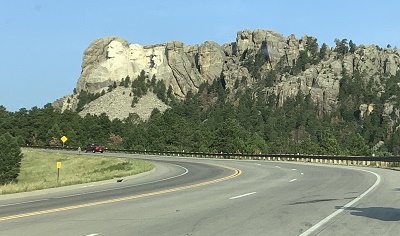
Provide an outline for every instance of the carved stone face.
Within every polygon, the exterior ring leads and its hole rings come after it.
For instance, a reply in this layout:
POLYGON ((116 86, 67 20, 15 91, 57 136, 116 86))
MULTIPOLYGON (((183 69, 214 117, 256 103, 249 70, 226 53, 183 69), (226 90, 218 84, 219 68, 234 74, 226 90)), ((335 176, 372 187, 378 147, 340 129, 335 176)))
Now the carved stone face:
POLYGON ((149 59, 149 64, 150 68, 156 68, 162 64, 163 62, 163 58, 164 48, 160 48, 161 47, 157 48, 153 48, 149 56, 148 56, 150 60, 149 59))
POLYGON ((121 43, 117 41, 113 41, 108 45, 107 52, 107 58, 114 58, 120 56, 122 56, 124 51, 124 47, 123 47, 122 43, 121 43))
POLYGON ((130 52, 129 57, 131 61, 135 61, 144 57, 144 50, 142 46, 138 44, 130 44, 129 47, 130 52))

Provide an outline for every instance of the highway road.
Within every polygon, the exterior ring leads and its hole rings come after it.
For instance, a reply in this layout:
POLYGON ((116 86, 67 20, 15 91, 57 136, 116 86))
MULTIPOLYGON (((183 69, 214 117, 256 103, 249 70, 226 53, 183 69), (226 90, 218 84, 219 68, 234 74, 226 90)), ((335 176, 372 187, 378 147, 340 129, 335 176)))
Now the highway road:
POLYGON ((113 180, 18 194, 0 196, 0 236, 24 235, 78 235, 85 236, 108 235, 307 235, 400 235, 400 172, 386 169, 287 162, 249 161, 148 156, 106 153, 102 155, 113 156, 120 156, 153 160, 156 164, 156 169, 148 173, 126 178, 121 182, 113 180))

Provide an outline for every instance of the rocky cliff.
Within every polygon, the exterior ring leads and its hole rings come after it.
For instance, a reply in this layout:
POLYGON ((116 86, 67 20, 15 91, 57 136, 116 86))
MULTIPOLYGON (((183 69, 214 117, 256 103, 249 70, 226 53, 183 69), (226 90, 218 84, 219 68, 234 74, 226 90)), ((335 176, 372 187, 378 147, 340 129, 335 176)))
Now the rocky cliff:
MULTIPOLYGON (((78 95, 83 91, 94 94, 107 92, 109 87, 127 77, 135 79, 143 70, 149 79, 155 76, 156 80, 163 80, 167 89, 171 88, 175 97, 184 98, 188 91, 197 92, 200 85, 204 82, 211 82, 217 78, 223 78, 227 88, 234 92, 239 89, 235 84, 236 81, 245 81, 245 87, 252 88, 260 85, 254 75, 245 64, 249 61, 254 61, 255 55, 263 55, 265 60, 259 69, 262 77, 278 67, 294 67, 305 50, 310 54, 310 42, 316 42, 315 38, 305 35, 297 39, 294 34, 287 37, 269 30, 257 29, 253 31, 247 30, 239 31, 235 41, 221 45, 211 41, 207 41, 200 45, 186 45, 177 41, 172 41, 160 44, 143 46, 138 44, 132 44, 123 39, 116 37, 109 37, 94 40, 84 52, 81 73, 76 85, 75 94, 65 96, 52 104, 62 110, 69 109, 76 110, 78 102, 78 95)), ((260 89, 268 95, 275 95, 278 99, 277 104, 282 105, 288 97, 295 97, 300 91, 306 95, 310 94, 320 113, 333 112, 337 107, 340 81, 344 71, 350 75, 356 71, 361 72, 366 83, 372 79, 379 86, 382 75, 394 75, 398 72, 400 63, 400 50, 389 48, 382 49, 374 45, 359 45, 350 53, 343 53, 333 48, 324 48, 325 52, 323 58, 316 63, 307 63, 299 73, 286 72, 279 74, 274 82, 260 89)), ((122 92, 113 92, 113 96, 104 97, 99 105, 100 98, 86 105, 81 114, 92 113, 97 114, 104 112, 111 117, 123 119, 131 113, 138 113, 135 107, 124 106, 108 101, 106 105, 104 99, 123 101, 129 105, 133 102, 131 96, 122 97, 122 92), (112 106, 116 106, 126 111, 115 113, 112 106)), ((155 102, 153 97, 154 104, 149 107, 160 107, 160 101, 155 102)), ((367 111, 363 105, 362 112, 367 111)), ((145 119, 148 115, 140 116, 145 119)), ((319 52, 322 48, 315 49, 319 52)))

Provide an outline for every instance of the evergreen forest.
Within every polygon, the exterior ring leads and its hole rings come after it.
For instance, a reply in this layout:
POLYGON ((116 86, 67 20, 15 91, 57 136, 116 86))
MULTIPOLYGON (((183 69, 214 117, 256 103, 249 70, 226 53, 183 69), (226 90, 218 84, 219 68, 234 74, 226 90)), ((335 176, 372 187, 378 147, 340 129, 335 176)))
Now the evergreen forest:
MULTIPOLYGON (((48 104, 42 108, 34 107, 30 109, 23 108, 15 112, 8 112, 4 106, 0 106, 0 134, 9 134, 17 139, 19 146, 62 146, 61 137, 66 136, 69 140, 64 144, 69 147, 83 147, 89 143, 98 143, 114 149, 209 152, 213 153, 290 154, 352 155, 359 156, 371 155, 384 156, 400 155, 400 133, 395 129, 398 125, 395 120, 383 115, 382 111, 386 102, 390 101, 394 104, 398 104, 397 97, 400 79, 400 73, 394 76, 382 75, 382 80, 385 84, 385 92, 377 96, 373 86, 366 86, 361 73, 355 72, 350 76, 344 72, 340 81, 340 90, 338 100, 338 109, 330 113, 320 113, 308 94, 298 93, 296 97, 288 98, 282 106, 278 106, 274 95, 265 96, 260 88, 274 86, 277 75, 287 73, 294 75, 300 73, 308 66, 315 64, 324 59, 327 46, 318 47, 316 40, 310 39, 309 45, 292 67, 279 63, 276 69, 265 72, 262 67, 269 59, 260 53, 242 62, 259 85, 249 89, 245 86, 246 78, 236 82, 233 89, 237 89, 234 93, 228 88, 222 75, 211 83, 203 83, 196 93, 188 92, 185 99, 176 99, 171 95, 172 91, 166 88, 162 80, 146 78, 143 71, 133 82, 128 76, 119 85, 115 83, 109 87, 109 92, 118 86, 132 87, 133 100, 128 102, 134 106, 140 97, 148 92, 152 92, 171 107, 164 112, 154 109, 149 119, 144 121, 136 114, 130 114, 128 118, 110 120, 107 114, 79 116, 77 112, 68 110, 61 112, 48 104), (363 118, 359 117, 359 106, 362 102, 375 104, 374 112, 363 118)), ((340 55, 355 52, 353 41, 342 40, 337 42, 336 52, 340 55)), ((91 95, 83 91, 79 96, 78 112, 87 103, 106 93, 91 95)))
POLYGON ((61 137, 66 136, 69 140, 64 144, 69 147, 82 147, 89 143, 104 144, 108 148, 119 149, 181 151, 238 153, 289 154, 364 155, 398 155, 400 152, 398 144, 400 137, 398 133, 389 130, 389 118, 385 117, 379 112, 374 112, 364 119, 359 119, 354 109, 342 103, 340 110, 332 114, 317 115, 316 108, 309 97, 301 94, 292 99, 288 99, 282 107, 275 107, 273 100, 267 104, 263 101, 253 97, 250 89, 239 95, 237 105, 227 101, 229 90, 225 89, 221 79, 216 79, 213 84, 203 84, 198 93, 188 93, 185 100, 173 100, 169 102, 171 108, 162 113, 155 108, 148 121, 144 121, 135 113, 122 120, 116 119, 112 120, 104 113, 99 116, 88 114, 81 118, 78 113, 67 110, 62 113, 48 104, 42 108, 34 107, 29 110, 23 108, 15 112, 10 112, 0 105, 0 133, 7 133, 16 138, 20 146, 62 146, 61 137), (374 147, 380 140, 385 142, 378 148, 374 147), (211 103, 209 97, 218 97, 211 103))

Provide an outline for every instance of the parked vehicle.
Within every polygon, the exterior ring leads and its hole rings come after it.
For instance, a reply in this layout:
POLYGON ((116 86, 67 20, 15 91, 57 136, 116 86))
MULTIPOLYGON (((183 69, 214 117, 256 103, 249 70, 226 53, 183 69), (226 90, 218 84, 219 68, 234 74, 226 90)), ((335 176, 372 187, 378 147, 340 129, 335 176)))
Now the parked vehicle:
POLYGON ((85 148, 85 152, 89 152, 89 151, 94 153, 97 152, 103 153, 105 151, 105 147, 101 145, 95 144, 88 144, 85 148))

